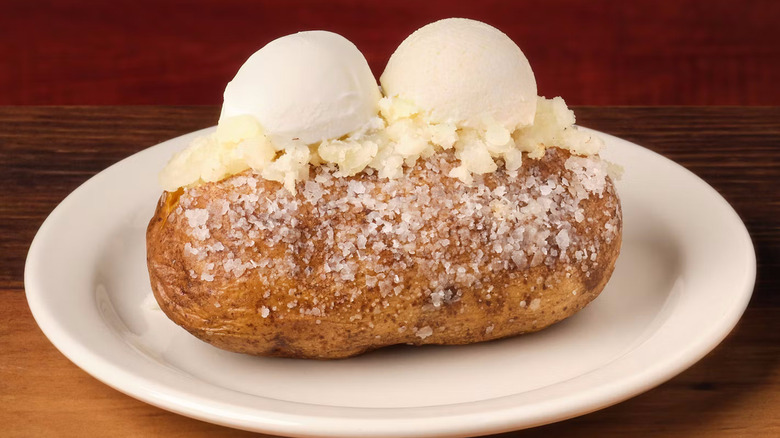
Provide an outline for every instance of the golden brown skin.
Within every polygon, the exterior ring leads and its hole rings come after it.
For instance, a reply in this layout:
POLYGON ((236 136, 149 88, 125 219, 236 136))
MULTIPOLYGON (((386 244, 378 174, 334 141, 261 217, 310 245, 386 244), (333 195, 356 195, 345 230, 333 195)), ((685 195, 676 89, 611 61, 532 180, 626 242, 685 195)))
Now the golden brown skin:
MULTIPOLYGON (((357 264, 353 279, 342 280, 324 267, 333 248, 322 229, 365 224, 372 208, 364 207, 329 215, 307 203, 300 189, 294 199, 302 202, 289 225, 297 239, 273 240, 278 229, 259 230, 249 244, 237 244, 234 237, 236 220, 230 193, 281 193, 279 183, 258 179, 256 188, 234 186, 227 181, 206 184, 196 189, 163 194, 147 231, 148 266, 154 295, 168 317, 200 339, 227 350, 258 355, 322 359, 343 358, 393 344, 468 344, 540 330, 581 310, 603 290, 613 270, 620 249, 622 224, 620 205, 612 181, 607 176, 602 195, 592 194, 578 203, 586 219, 578 222, 572 214, 564 214, 566 223, 541 226, 568 226, 573 239, 565 260, 551 255, 535 261, 526 247, 528 257, 500 265, 501 255, 490 250, 490 236, 473 224, 493 224, 501 222, 489 214, 473 218, 458 215, 458 208, 439 208, 417 233, 431 232, 438 243, 444 232, 451 242, 433 252, 433 243, 421 244, 414 255, 406 255, 371 246, 375 240, 393 241, 381 233, 370 236, 365 246, 349 255, 374 261, 357 264), (191 208, 205 208, 217 199, 231 202, 230 213, 209 215, 209 238, 195 238, 181 203, 183 197, 191 208), (458 266, 472 266, 477 282, 470 287, 461 281, 438 285, 449 295, 457 297, 432 305, 430 278, 456 278, 445 273, 440 260, 448 260, 458 266), (230 251, 240 260, 280 260, 293 257, 296 266, 256 266, 238 274, 220 269, 220 258, 230 251), (394 268, 392 287, 401 286, 401 292, 388 292, 369 280, 380 266, 397 266, 404 259, 404 268, 394 268), (184 245, 211 245, 219 241, 226 248, 199 259, 187 251, 184 245), (475 241, 481 253, 479 266, 465 264, 475 255, 475 241), (199 272, 213 273, 211 281, 205 281, 199 272), (586 256, 574 254, 584 248, 586 256)), ((510 193, 528 191, 521 184, 530 173, 543 180, 549 176, 575 178, 565 166, 569 153, 551 148, 541 160, 526 160, 516 177, 501 170, 486 175, 474 184, 489 187, 505 186, 510 193)), ((441 186, 445 193, 461 198, 472 189, 449 177, 435 178, 418 166, 408 172, 398 193, 416 185, 441 186)), ((374 196, 387 200, 392 194, 382 194, 383 181, 369 174, 340 179, 360 181, 377 190, 374 196)), ((326 204, 348 196, 346 184, 334 185, 321 201, 326 204)), ((550 250, 559 251, 554 231, 546 240, 550 250)), ((256 206, 259 210, 270 209, 261 196, 256 206)))

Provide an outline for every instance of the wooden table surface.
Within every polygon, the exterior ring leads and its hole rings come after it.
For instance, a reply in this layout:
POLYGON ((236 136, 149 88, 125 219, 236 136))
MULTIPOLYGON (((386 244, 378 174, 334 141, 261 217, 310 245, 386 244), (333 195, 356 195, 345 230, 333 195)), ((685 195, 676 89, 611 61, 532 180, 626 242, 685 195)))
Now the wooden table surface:
MULTIPOLYGON (((179 416, 132 399, 104 385, 76 367, 52 346, 35 324, 24 296, 23 269, 28 247, 42 221, 65 196, 97 172, 123 158, 166 139, 215 123, 218 107, 123 107, 0 107, 0 303, 0 435, 16 437, 163 436, 211 437, 251 435, 246 433, 179 416)), ((776 185, 780 182, 780 107, 578 107, 578 123, 634 141, 677 161, 710 183, 733 205, 748 227, 756 247, 759 265, 757 283, 752 301, 738 326, 718 348, 690 369, 657 388, 618 405, 568 421, 509 434, 520 437, 571 436, 592 437, 688 437, 780 437, 780 292, 780 196, 776 185)))

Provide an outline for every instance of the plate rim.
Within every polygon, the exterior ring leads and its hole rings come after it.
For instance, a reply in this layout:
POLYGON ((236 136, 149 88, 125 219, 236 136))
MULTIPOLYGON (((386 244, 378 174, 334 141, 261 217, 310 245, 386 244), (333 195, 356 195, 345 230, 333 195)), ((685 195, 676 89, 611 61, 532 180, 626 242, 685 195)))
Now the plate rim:
MULTIPOLYGON (((456 422, 444 415, 410 418, 398 425, 398 417, 362 416, 384 412, 405 413, 419 412, 448 405, 405 408, 327 407, 360 415, 337 418, 329 416, 314 417, 318 423, 314 426, 305 424, 313 415, 283 415, 272 410, 249 409, 256 413, 253 417, 224 415, 232 406, 224 401, 204 400, 202 405, 173 403, 177 397, 193 397, 167 385, 162 385, 169 397, 134 388, 160 387, 158 383, 107 362, 97 353, 65 331, 58 330, 57 319, 45 307, 45 294, 37 284, 37 261, 44 237, 60 215, 85 187, 107 177, 113 169, 127 164, 128 160, 142 159, 144 154, 173 143, 180 143, 214 129, 214 126, 175 137, 135 153, 97 173, 65 197, 53 210, 39 228, 30 246, 25 263, 24 278, 25 293, 35 321, 53 345, 72 362, 103 383, 125 394, 160 408, 193 418, 240 429, 285 435, 306 436, 366 436, 368 426, 371 436, 425 436, 485 434, 541 425, 578 416, 616 404, 664 383, 703 358, 730 333, 745 311, 754 290, 757 269, 755 249, 745 224, 731 205, 708 183, 683 166, 651 150, 630 141, 595 130, 583 128, 604 138, 607 143, 622 143, 670 164, 713 196, 739 226, 740 240, 747 244, 746 275, 740 283, 744 287, 735 293, 735 304, 726 315, 710 327, 710 334, 699 338, 700 342, 659 363, 599 387, 598 393, 585 397, 580 393, 557 399, 557 406, 537 406, 537 415, 518 415, 516 407, 491 412, 491 421, 486 421, 478 409, 468 415, 458 414, 456 422)), ((460 404, 476 407, 492 400, 515 397, 519 394, 510 395, 460 404)), ((305 403, 266 398, 274 403, 301 405, 305 403)))

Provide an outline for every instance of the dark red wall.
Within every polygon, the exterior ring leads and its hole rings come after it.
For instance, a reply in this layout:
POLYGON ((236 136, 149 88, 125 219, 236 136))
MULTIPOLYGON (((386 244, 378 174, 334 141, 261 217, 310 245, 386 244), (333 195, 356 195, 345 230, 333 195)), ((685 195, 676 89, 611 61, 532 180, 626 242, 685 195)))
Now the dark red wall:
POLYGON ((206 0, 114 1, 54 1, 21 0, 0 2, 0 104, 220 104, 223 87, 249 55, 273 38, 301 30, 324 29, 340 33, 354 42, 364 53, 377 77, 390 55, 403 38, 417 28, 436 19, 459 16, 483 20, 503 30, 520 45, 535 69, 540 95, 563 95, 569 104, 619 105, 715 104, 780 105, 780 0, 716 1, 707 0, 653 1, 560 0, 544 1, 293 1, 206 0))

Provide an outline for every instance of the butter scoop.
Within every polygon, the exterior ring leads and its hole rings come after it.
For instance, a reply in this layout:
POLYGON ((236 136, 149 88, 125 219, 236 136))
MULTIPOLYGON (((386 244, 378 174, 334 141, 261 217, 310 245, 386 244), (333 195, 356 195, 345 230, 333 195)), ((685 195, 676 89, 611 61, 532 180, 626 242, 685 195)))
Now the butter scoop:
POLYGON ((410 102, 425 112, 425 116, 431 123, 450 123, 462 127, 486 129, 492 124, 498 124, 509 132, 533 124, 536 107, 537 89, 535 78, 529 62, 518 46, 506 35, 490 25, 474 20, 459 18, 449 18, 423 26, 404 40, 392 55, 380 79, 385 96, 400 98, 410 102))
POLYGON ((341 35, 325 31, 307 31, 285 36, 272 41, 249 57, 226 87, 220 122, 235 116, 248 115, 255 117, 274 144, 284 147, 297 140, 307 145, 338 137, 359 129, 377 115, 381 93, 374 77, 363 55, 354 44, 341 35))

